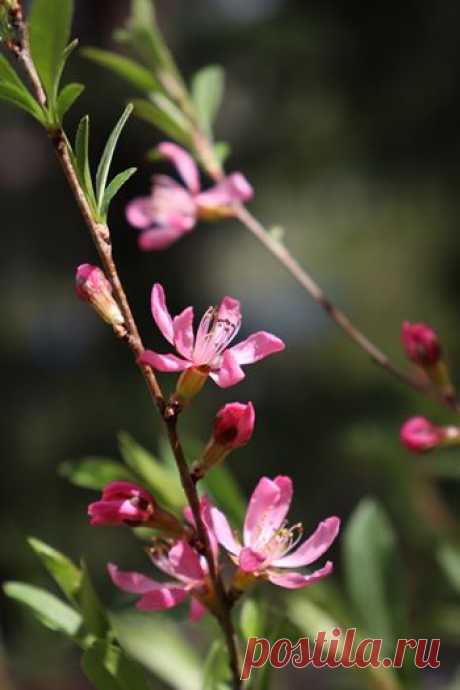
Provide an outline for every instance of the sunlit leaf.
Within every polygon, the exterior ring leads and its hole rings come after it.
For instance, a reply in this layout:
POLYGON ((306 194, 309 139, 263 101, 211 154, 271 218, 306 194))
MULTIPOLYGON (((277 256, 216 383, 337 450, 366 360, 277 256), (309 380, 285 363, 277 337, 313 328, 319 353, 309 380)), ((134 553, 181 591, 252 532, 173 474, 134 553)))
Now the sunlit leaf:
POLYGON ((7 596, 21 604, 31 611, 36 618, 46 627, 54 631, 60 632, 72 637, 76 636, 81 625, 82 620, 79 613, 52 594, 40 588, 25 583, 17 582, 8 582, 3 585, 4 592, 7 596))
POLYGON ((133 110, 133 104, 128 104, 111 133, 108 139, 100 160, 96 175, 96 183, 97 205, 98 210, 101 210, 104 198, 109 172, 116 146, 122 131, 129 117, 133 110))
POLYGON ((32 537, 28 539, 29 545, 38 557, 48 572, 53 578, 67 597, 72 601, 74 601, 81 584, 82 574, 81 570, 66 556, 52 547, 41 541, 32 537))
POLYGON ((160 86, 153 73, 142 65, 131 59, 113 52, 91 47, 82 49, 81 54, 92 61, 110 70, 125 80, 138 89, 144 92, 153 92, 159 90, 160 86))
POLYGON ((111 182, 110 182, 105 191, 100 211, 102 217, 106 218, 111 201, 123 186, 132 176, 137 170, 137 168, 133 167, 119 173, 111 182))
POLYGON ((42 124, 46 126, 46 118, 42 109, 29 92, 24 86, 20 87, 11 83, 2 82, 0 85, 0 99, 8 102, 25 111, 31 115, 42 124))
POLYGON ((65 86, 59 94, 57 102, 56 110, 59 121, 62 121, 65 115, 82 93, 85 88, 83 84, 76 83, 72 83, 65 86))
POLYGON ((127 468, 120 463, 106 458, 89 457, 75 462, 68 461, 61 464, 59 468, 59 473, 70 481, 74 485, 84 488, 99 490, 103 489, 105 485, 112 481, 134 481, 135 477, 127 468))
POLYGON ((134 99, 133 102, 136 116, 153 125, 165 133, 170 137, 185 145, 190 144, 190 126, 188 121, 179 109, 166 97, 163 94, 157 93, 152 101, 141 99, 134 99))
POLYGON ((80 121, 77 131, 74 150, 78 175, 88 200, 94 208, 96 204, 89 159, 89 116, 84 116, 80 121))

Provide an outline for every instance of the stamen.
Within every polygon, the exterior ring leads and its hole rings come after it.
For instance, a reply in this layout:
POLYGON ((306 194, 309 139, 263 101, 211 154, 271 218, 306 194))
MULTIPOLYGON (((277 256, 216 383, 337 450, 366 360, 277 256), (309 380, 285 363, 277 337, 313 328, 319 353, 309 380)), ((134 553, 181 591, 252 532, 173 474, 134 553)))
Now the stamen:
POLYGON ((212 366, 216 360, 224 351, 237 334, 242 320, 240 318, 236 324, 227 319, 218 318, 218 309, 215 307, 209 307, 202 319, 198 328, 193 356, 194 361, 197 366, 207 365, 212 366))

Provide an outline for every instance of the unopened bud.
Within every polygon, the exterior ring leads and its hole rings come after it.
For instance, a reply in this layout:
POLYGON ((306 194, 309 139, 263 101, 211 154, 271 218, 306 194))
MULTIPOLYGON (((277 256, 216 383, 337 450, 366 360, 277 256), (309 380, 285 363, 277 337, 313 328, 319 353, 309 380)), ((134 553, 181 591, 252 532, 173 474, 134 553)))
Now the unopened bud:
POLYGON ((402 444, 409 450, 414 453, 424 453, 439 447, 446 447, 460 444, 460 429, 454 426, 441 427, 434 424, 422 416, 418 416, 410 419, 405 422, 401 428, 400 437, 402 444))
POLYGON ((422 323, 418 323, 412 324, 407 321, 403 323, 401 335, 403 345, 408 358, 422 368, 431 367, 439 362, 441 358, 441 345, 437 334, 429 325, 422 323))
POLYGON ((89 264, 82 264, 77 268, 75 285, 78 298, 90 303, 101 318, 115 328, 118 328, 124 324, 124 319, 120 309, 113 297, 112 292, 112 286, 100 268, 89 264))
POLYGON ((193 470, 193 475, 196 481, 204 476, 211 468, 218 464, 232 451, 247 444, 252 436, 255 424, 255 411, 252 402, 244 403, 234 402, 225 405, 216 415, 212 437, 209 441, 200 460, 195 463, 193 470))

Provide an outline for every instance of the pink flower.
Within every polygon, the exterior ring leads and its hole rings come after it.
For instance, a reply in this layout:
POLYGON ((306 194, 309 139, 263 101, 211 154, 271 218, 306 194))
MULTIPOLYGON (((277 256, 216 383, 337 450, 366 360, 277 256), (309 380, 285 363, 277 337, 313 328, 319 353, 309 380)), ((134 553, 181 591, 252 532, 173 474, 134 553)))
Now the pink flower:
POLYGON ((179 372, 190 370, 197 372, 205 380, 208 375, 222 388, 234 385, 246 377, 241 366, 259 361, 271 354, 281 351, 285 348, 283 341, 271 334, 264 331, 257 332, 235 346, 228 348, 240 329, 241 320, 240 303, 231 297, 225 297, 217 308, 211 307, 204 313, 195 336, 193 329, 194 312, 192 307, 188 307, 173 319, 167 309, 163 287, 158 283, 153 286, 151 301, 153 318, 166 340, 173 345, 180 356, 173 354, 159 354, 148 349, 140 356, 139 361, 163 372, 179 372))
POLYGON ((124 319, 119 307, 112 295, 112 286, 100 268, 87 263, 78 266, 76 271, 75 282, 75 289, 78 297, 82 300, 90 303, 102 319, 113 326, 120 326, 124 324, 124 319))
POLYGON ((156 506, 155 499, 143 488, 135 484, 124 481, 112 481, 103 490, 101 500, 90 504, 88 508, 88 513, 91 525, 117 525, 126 524, 134 526, 150 522, 155 514, 156 506))
POLYGON ((418 323, 412 324, 407 321, 403 323, 401 335, 403 345, 408 358, 417 364, 422 367, 427 367, 437 364, 441 357, 441 347, 437 333, 429 326, 423 323, 418 323))
POLYGON ((130 202, 126 209, 126 216, 129 223, 141 231, 139 238, 139 245, 142 250, 148 251, 165 249, 185 234, 191 231, 199 219, 212 220, 233 215, 236 204, 249 200, 253 195, 253 189, 244 176, 238 172, 229 175, 216 185, 204 192, 200 191, 199 171, 193 159, 185 150, 171 142, 163 142, 158 148, 159 153, 171 161, 184 182, 184 187, 169 176, 156 175, 150 197, 139 197, 130 202))
POLYGON ((445 437, 445 430, 433 424, 427 419, 421 416, 408 419, 403 425, 400 432, 400 440, 405 447, 412 452, 417 453, 427 452, 433 449, 442 443, 445 437))
POLYGON ((213 433, 213 441, 217 444, 228 449, 235 449, 243 446, 247 444, 252 436, 254 430, 255 420, 255 410, 251 402, 245 404, 237 402, 229 403, 222 407, 216 416, 213 433))
MULTIPOLYGON (((113 564, 108 565, 109 573, 115 585, 124 591, 143 596, 137 603, 137 608, 149 611, 160 611, 172 608, 182 603, 186 598, 190 596, 190 620, 199 621, 209 608, 213 608, 214 594, 210 585, 208 564, 204 556, 196 552, 185 539, 180 539, 168 550, 164 542, 150 550, 150 557, 155 566, 164 573, 173 578, 173 581, 159 582, 137 572, 122 572, 113 564)), ((209 501, 205 496, 200 503, 201 516, 207 530, 214 559, 217 564, 218 552, 218 545, 212 530, 209 501)), ((195 526, 190 507, 183 511, 188 521, 195 526)))
POLYGON ((285 527, 285 519, 291 503, 293 490, 291 478, 284 476, 279 476, 272 480, 266 477, 261 478, 251 497, 245 519, 243 535, 243 544, 235 537, 224 514, 215 508, 211 509, 214 531, 219 542, 230 554, 234 562, 238 564, 240 575, 266 579, 274 584, 290 589, 302 588, 318 581, 332 572, 333 567, 330 560, 320 569, 308 575, 293 571, 284 572, 284 568, 295 568, 310 565, 325 553, 339 533, 340 521, 338 517, 330 517, 320 523, 314 533, 296 549, 303 533, 302 524, 297 524, 290 528, 285 527))

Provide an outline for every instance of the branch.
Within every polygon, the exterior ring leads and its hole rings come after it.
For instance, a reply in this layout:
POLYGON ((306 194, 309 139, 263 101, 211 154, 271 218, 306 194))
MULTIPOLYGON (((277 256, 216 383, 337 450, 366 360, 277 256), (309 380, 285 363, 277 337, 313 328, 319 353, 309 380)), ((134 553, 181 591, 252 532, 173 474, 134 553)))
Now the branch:
MULTIPOLYGON (((93 239, 105 272, 112 285, 114 293, 124 317, 126 332, 122 337, 126 341, 143 376, 148 389, 168 432, 168 437, 180 476, 183 489, 193 514, 197 531, 209 569, 210 576, 218 601, 219 609, 216 614, 226 640, 233 679, 233 689, 237 690, 241 688, 238 650, 235 632, 231 618, 231 604, 224 587, 222 579, 213 557, 206 528, 201 517, 199 495, 191 478, 184 452, 177 431, 177 414, 166 403, 161 387, 153 370, 148 366, 139 364, 138 359, 144 348, 142 340, 112 254, 111 235, 108 225, 100 223, 95 220, 72 163, 70 146, 63 130, 60 128, 49 132, 56 154, 81 213, 93 239)), ((37 100, 45 108, 46 96, 29 50, 27 27, 20 7, 14 12, 14 21, 18 31, 19 40, 14 47, 14 52, 21 61, 28 75, 37 100)))

